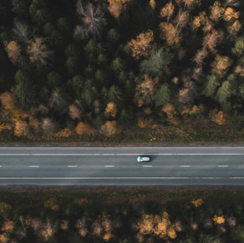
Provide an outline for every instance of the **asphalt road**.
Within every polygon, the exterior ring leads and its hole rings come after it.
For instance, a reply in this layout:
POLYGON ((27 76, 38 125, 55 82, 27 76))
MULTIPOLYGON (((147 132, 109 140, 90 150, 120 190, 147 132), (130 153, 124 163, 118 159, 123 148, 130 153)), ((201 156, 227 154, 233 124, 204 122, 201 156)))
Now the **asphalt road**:
POLYGON ((244 185, 244 147, 0 147, 0 185, 58 185, 117 186, 141 186, 166 185, 244 185), (149 155, 152 159, 150 163, 138 163, 136 159, 138 155, 149 155))

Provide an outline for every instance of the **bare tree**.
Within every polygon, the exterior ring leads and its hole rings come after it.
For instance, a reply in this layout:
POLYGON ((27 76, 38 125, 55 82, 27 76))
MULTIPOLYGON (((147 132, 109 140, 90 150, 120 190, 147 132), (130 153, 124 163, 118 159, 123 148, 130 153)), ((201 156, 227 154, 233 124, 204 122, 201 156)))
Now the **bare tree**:
POLYGON ((231 6, 238 7, 240 4, 238 0, 226 0, 224 4, 224 8, 228 7, 226 6, 231 6))
POLYGON ((43 130, 45 133, 49 133, 53 131, 55 127, 55 126, 51 118, 46 118, 42 121, 42 125, 41 125, 43 130))
POLYGON ((29 42, 29 47, 28 45, 27 50, 30 56, 30 61, 33 62, 37 62, 38 64, 45 65, 47 64, 47 59, 50 58, 52 52, 48 50, 46 46, 43 42, 43 38, 41 38, 35 37, 34 40, 33 40, 29 42))
POLYGON ((35 31, 31 32, 29 29, 28 25, 26 23, 22 22, 16 22, 13 29, 12 29, 14 36, 14 38, 22 42, 27 43, 27 42, 30 38, 31 37, 33 36, 34 32, 35 31))
POLYGON ((89 3, 84 10, 81 4, 77 5, 77 13, 83 16, 81 17, 82 25, 80 25, 76 26, 74 34, 75 36, 78 35, 83 39, 88 36, 91 35, 100 38, 101 36, 100 32, 101 32, 102 27, 107 24, 106 20, 104 17, 104 12, 100 6, 99 5, 96 9, 92 3, 89 3))

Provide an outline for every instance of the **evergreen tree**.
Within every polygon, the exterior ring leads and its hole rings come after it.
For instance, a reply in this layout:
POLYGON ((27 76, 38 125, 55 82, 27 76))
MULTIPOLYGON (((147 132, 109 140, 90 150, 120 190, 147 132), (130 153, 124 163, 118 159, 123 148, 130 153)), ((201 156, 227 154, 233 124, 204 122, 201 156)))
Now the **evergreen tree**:
POLYGON ((147 74, 153 77, 162 77, 167 69, 172 60, 172 56, 170 55, 168 51, 164 50, 163 46, 162 48, 158 49, 154 48, 151 53, 150 57, 148 59, 144 60, 140 63, 140 70, 142 74, 147 74))
POLYGON ((17 14, 21 16, 26 16, 28 13, 28 9, 29 1, 27 0, 12 0, 12 4, 13 8, 12 9, 13 13, 17 14))
POLYGON ((244 52, 244 36, 240 36, 242 37, 237 38, 235 42, 235 45, 232 49, 232 53, 239 57, 243 56, 244 52))
POLYGON ((49 11, 44 0, 32 0, 32 3, 29 8, 30 15, 32 19, 36 24, 36 25, 40 26, 46 23, 50 22, 51 18, 50 12, 49 11))
POLYGON ((215 97, 217 101, 221 104, 225 102, 228 97, 235 94, 236 87, 236 83, 235 76, 232 74, 228 76, 226 81, 223 82, 221 86, 218 90, 215 97))
POLYGON ((218 81, 216 76, 214 75, 208 75, 206 79, 207 79, 203 89, 202 92, 202 94, 208 97, 214 98, 214 95, 217 88, 220 84, 218 81))
POLYGON ((52 90, 59 86, 61 86, 62 82, 62 77, 59 73, 52 71, 54 72, 50 72, 47 76, 47 81, 48 87, 52 90))
POLYGON ((156 92, 155 101, 155 105, 156 107, 160 106, 164 106, 166 104, 170 102, 171 98, 171 92, 169 88, 168 84, 164 84, 162 85, 161 85, 159 89, 156 92))
POLYGON ((15 95, 18 101, 22 108, 27 110, 31 107, 33 107, 37 105, 38 103, 38 95, 35 86, 31 85, 30 82, 24 82, 20 81, 16 86, 14 90, 15 95))

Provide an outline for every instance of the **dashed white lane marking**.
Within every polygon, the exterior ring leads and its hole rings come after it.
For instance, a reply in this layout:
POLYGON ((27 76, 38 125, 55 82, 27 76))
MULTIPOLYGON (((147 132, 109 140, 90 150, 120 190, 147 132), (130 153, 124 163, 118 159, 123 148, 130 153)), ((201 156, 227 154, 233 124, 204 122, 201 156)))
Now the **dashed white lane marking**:
POLYGON ((228 165, 218 165, 218 167, 228 167, 228 165))
POLYGON ((28 166, 30 167, 34 167, 38 168, 40 166, 36 165, 32 165, 34 166, 28 166))
POLYGON ((77 167, 77 165, 68 165, 68 167, 77 167))
MULTIPOLYGON (((244 153, 162 153, 157 154, 147 154, 153 156, 153 155, 162 156, 214 156, 228 156, 226 155, 232 156, 236 155, 239 156, 243 156, 244 154, 244 153)), ((0 154, 0 156, 93 156, 106 155, 129 156, 138 156, 138 153, 134 154, 0 154)))
POLYGON ((141 167, 152 167, 152 165, 144 165, 141 167))
POLYGON ((190 165, 180 165, 180 167, 190 167, 190 165))
POLYGON ((105 167, 114 167, 114 165, 105 165, 105 167))
MULTIPOLYGON (((209 156, 216 155, 224 156, 228 155, 232 156, 233 155, 244 155, 244 153, 167 153, 149 154, 149 153, 146 155, 151 155, 151 156, 155 155, 160 156, 158 155, 163 156, 185 156, 183 155, 190 156, 206 156, 211 155, 209 156)), ((128 156, 135 155, 135 156, 139 154, 116 154, 119 155, 124 155, 128 156)))

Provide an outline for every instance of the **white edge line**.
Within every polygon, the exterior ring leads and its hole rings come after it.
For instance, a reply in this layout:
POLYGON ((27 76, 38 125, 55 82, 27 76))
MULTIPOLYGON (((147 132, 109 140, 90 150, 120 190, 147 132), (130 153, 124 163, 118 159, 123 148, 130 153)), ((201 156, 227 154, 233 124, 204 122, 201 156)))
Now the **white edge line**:
POLYGON ((228 167, 228 165, 218 165, 218 167, 228 167))
POLYGON ((114 165, 105 165, 105 167, 114 167, 114 165))
POLYGON ((141 167, 152 167, 152 165, 144 165, 141 167))
POLYGON ((181 179, 188 180, 197 180, 201 179, 208 180, 216 179, 218 180, 223 179, 221 180, 228 179, 234 180, 237 179, 244 179, 244 177, 0 177, 0 180, 45 180, 81 180, 79 179, 86 180, 126 180, 130 179, 135 180, 141 179, 142 180, 161 180, 159 179, 166 180, 177 180, 181 179))
POLYGON ((180 165, 180 167, 190 167, 190 165, 180 165))
POLYGON ((77 167, 77 165, 68 165, 68 167, 77 167))
POLYGON ((28 167, 37 167, 38 168, 40 166, 31 166, 31 165, 28 167))

